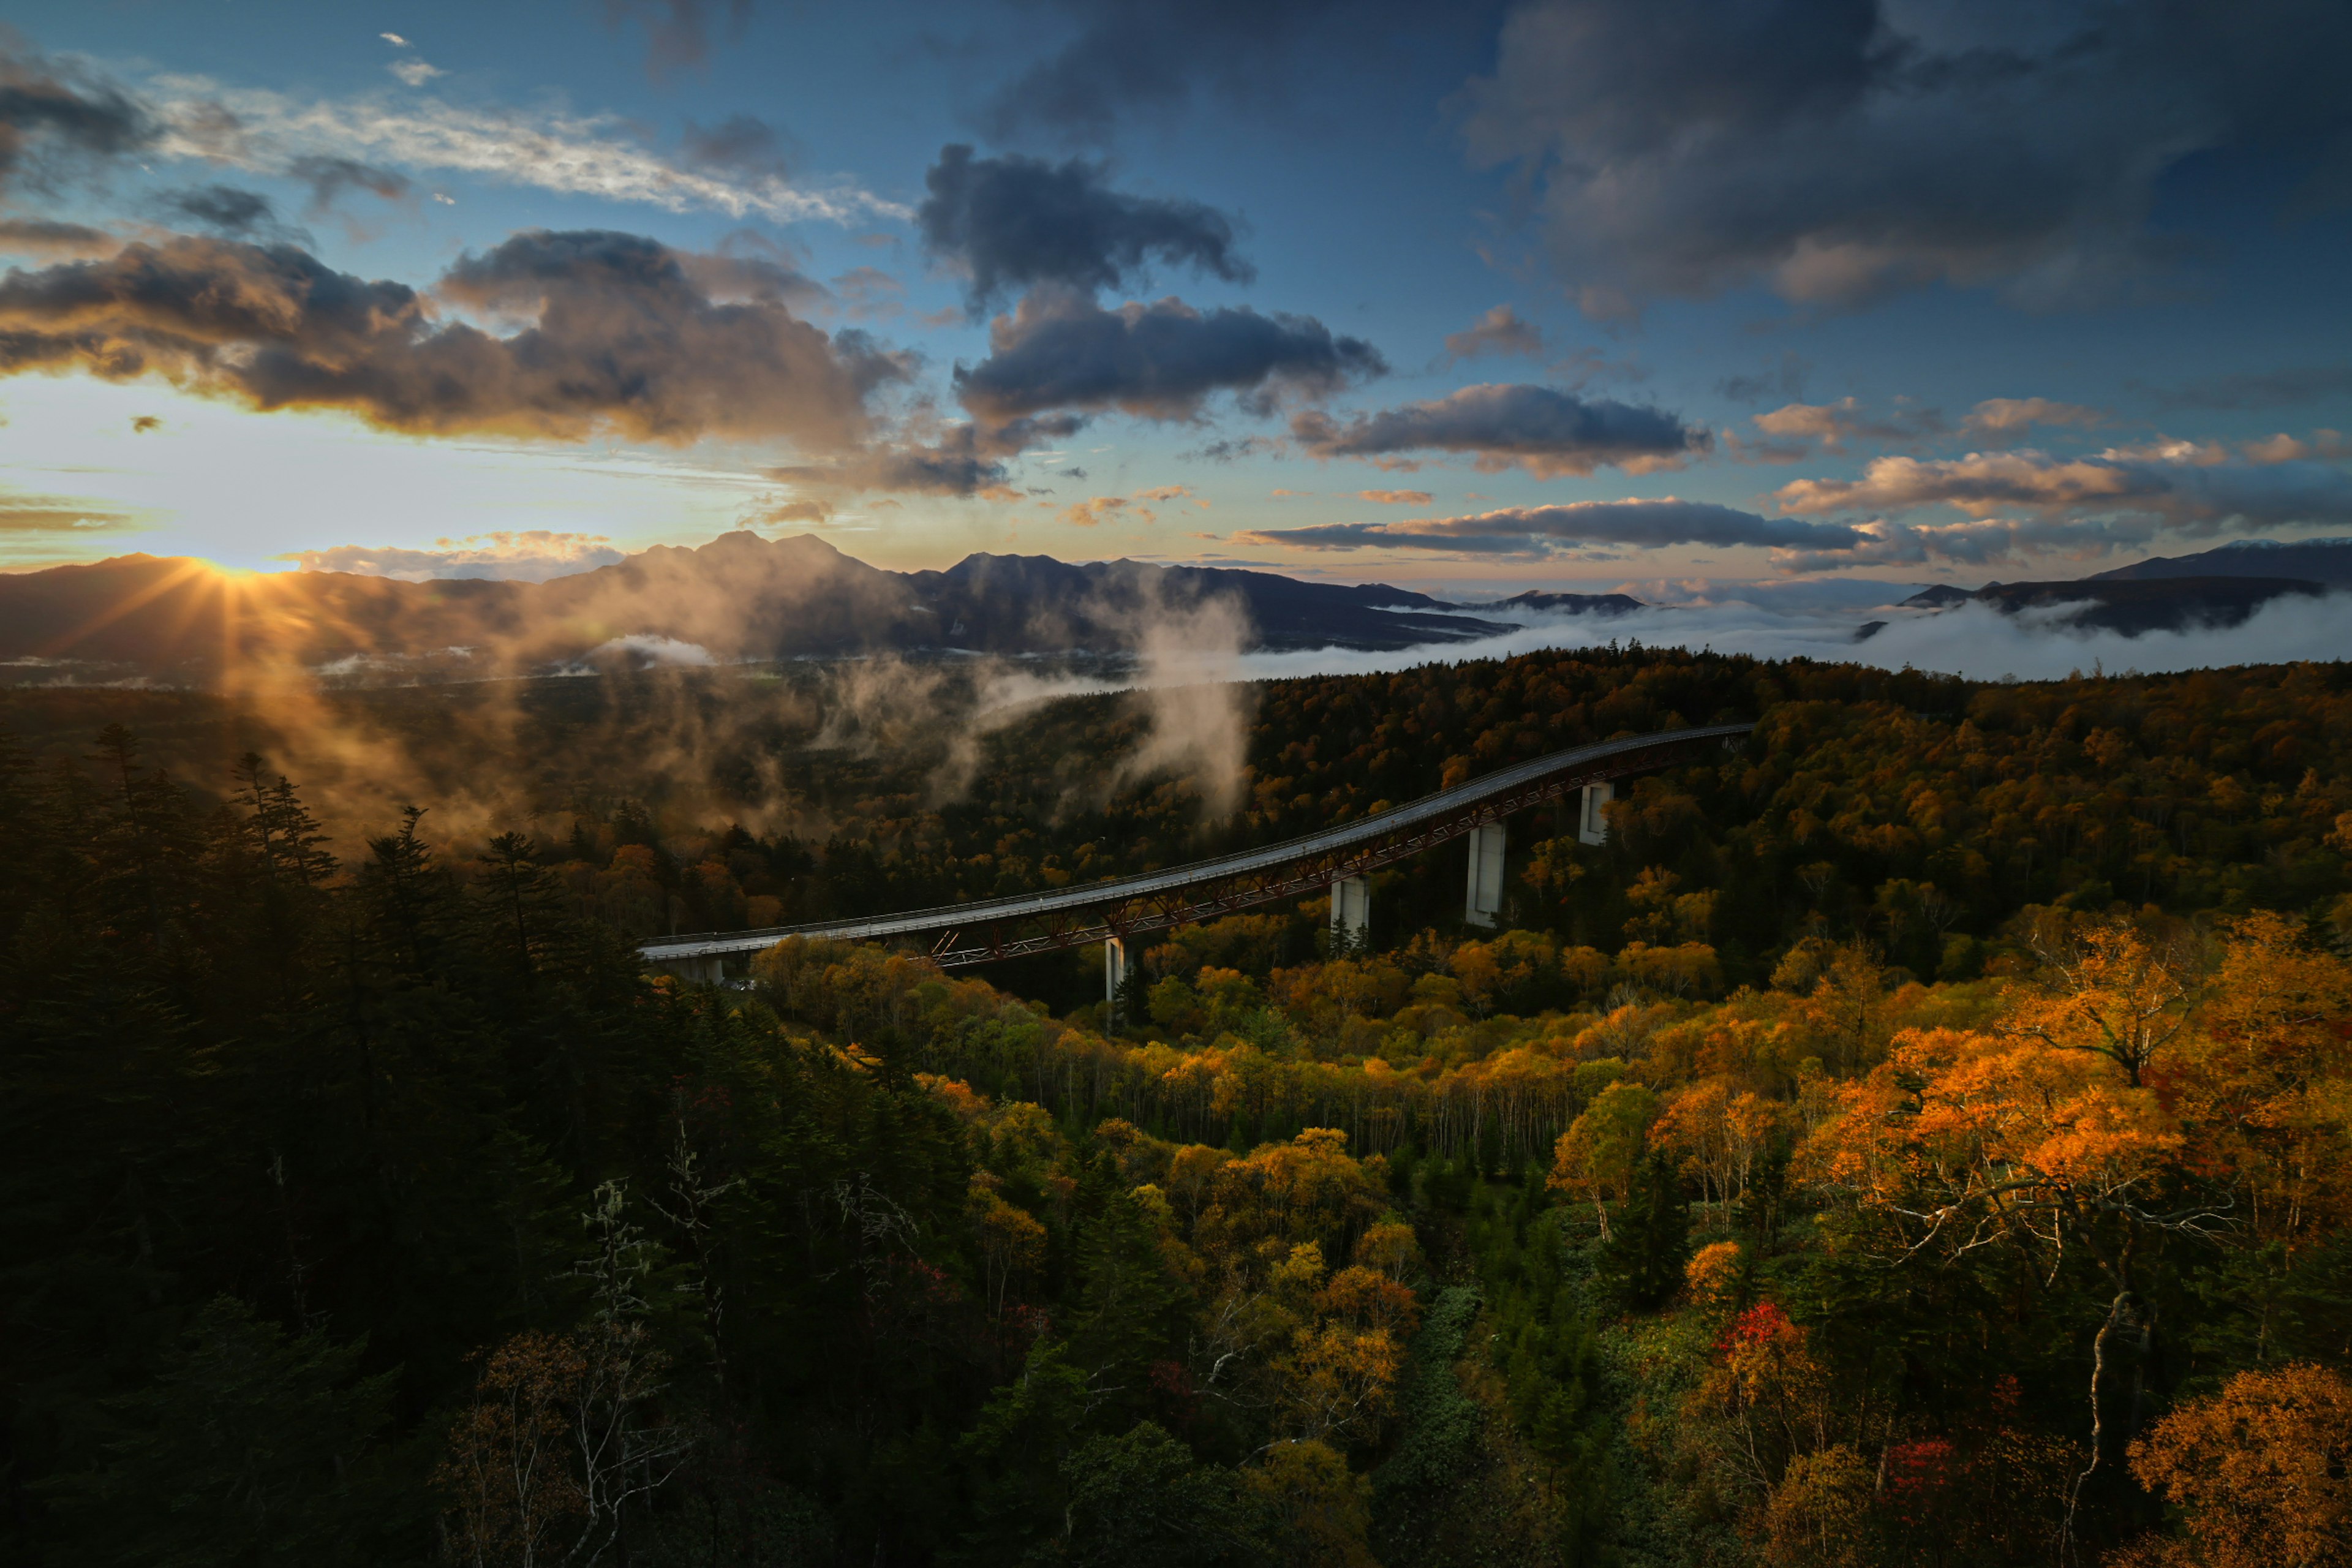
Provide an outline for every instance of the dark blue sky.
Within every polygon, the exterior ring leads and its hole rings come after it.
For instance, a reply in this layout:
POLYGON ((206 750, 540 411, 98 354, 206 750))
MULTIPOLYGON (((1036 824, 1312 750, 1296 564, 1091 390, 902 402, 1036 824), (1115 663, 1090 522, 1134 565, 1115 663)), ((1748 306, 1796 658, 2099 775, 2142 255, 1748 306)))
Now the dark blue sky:
POLYGON ((1911 581, 2060 575, 2237 538, 2352 533, 2352 315, 2345 285, 2352 230, 2352 9, 2339 5, 1902 5, 1547 0, 1501 6, 1047 4, 991 5, 132 4, 20 5, 0 93, 0 566, 142 550, 406 572, 546 572, 741 525, 816 532, 881 564, 943 564, 974 549, 1233 561, 1414 584, 1862 575, 1911 581))

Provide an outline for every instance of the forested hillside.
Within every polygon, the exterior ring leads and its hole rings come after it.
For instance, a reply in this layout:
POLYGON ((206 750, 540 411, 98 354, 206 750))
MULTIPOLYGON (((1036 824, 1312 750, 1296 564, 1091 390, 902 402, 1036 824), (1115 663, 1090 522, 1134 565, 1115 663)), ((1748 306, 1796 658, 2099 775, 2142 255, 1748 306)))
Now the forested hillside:
MULTIPOLYGON (((0 1232, 8 1555, 35 1563, 1769 1564, 2343 1563, 2352 1515, 2352 679, 2342 665, 1991 687, 1906 673, 1623 649, 1270 684, 1250 694, 1243 809, 1216 821, 1182 770, 1107 787, 1151 721, 1126 697, 1070 699, 966 738, 879 727, 856 745, 781 700, 691 754, 700 773, 660 789, 657 757, 607 743, 661 702, 719 700, 718 676, 568 686, 511 759, 513 818, 428 810, 356 829, 263 757, 228 765, 249 719, 150 694, 25 696, 0 765, 0 1232), (1636 784, 1598 847, 1517 818, 1505 929, 1463 929, 1459 850, 1384 873, 1366 946, 1335 953, 1313 901, 1178 931, 1145 953, 1115 1016, 1093 957, 945 976, 917 956, 791 940, 727 989, 642 974, 628 940, 1057 885, 1275 839, 1580 742, 1735 717, 1759 721, 1741 751, 1636 784)), ((375 742, 455 778, 467 726, 373 696, 375 742)))

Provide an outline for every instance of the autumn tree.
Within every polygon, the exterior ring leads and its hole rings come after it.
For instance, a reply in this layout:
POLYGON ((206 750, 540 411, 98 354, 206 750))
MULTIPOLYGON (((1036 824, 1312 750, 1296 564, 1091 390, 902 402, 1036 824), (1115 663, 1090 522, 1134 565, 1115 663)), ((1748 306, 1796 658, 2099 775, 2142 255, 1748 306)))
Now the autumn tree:
POLYGON ((1615 1082, 1602 1089, 1558 1141, 1549 1183, 1552 1189, 1578 1194, 1591 1202, 1603 1239, 1611 1236, 1606 1200, 1626 1194, 1640 1162, 1649 1129, 1657 1113, 1657 1097, 1648 1089, 1633 1082, 1615 1082))
POLYGON ((2236 1374, 2217 1394, 2183 1405, 2158 1422, 2130 1448, 2130 1467, 2140 1482, 2178 1508, 2185 1527, 2183 1539, 2148 1542, 2132 1554, 2136 1562, 2210 1568, 2339 1568, 2352 1562, 2352 1382, 2325 1366, 2303 1363, 2236 1374))
POLYGON ((2154 1091, 2138 1084, 2107 1051, 2070 1048, 2027 1031, 1994 1036, 1943 1028, 1906 1031, 1896 1038, 1890 1058, 1865 1079, 1841 1090, 1842 1112, 1814 1133, 1806 1153, 1816 1177, 1853 1200, 1876 1225, 1888 1261, 1957 1262, 1985 1247, 2012 1247, 2054 1268, 2067 1256, 2088 1258, 2105 1279, 2109 1303, 2094 1338, 2089 1375, 2090 1456, 2074 1494, 2104 1465, 2109 1447, 2104 1396, 2107 1361, 2116 1335, 2147 1321, 2141 1264, 2158 1237, 2218 1240, 2232 1223, 2227 1194, 2200 1192, 2181 1167, 2184 1136, 2154 1091))

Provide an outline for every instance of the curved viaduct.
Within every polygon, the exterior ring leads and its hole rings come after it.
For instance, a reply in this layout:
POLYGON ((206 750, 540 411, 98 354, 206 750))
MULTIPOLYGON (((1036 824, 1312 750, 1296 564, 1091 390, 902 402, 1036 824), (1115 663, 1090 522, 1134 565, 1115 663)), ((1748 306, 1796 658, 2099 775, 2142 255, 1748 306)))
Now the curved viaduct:
POLYGON ((871 917, 744 931, 673 936, 640 944, 646 962, 694 979, 717 981, 727 956, 753 954, 789 936, 887 942, 920 940, 941 967, 958 967, 1097 942, 1107 944, 1107 984, 1115 989, 1124 969, 1123 939, 1215 918, 1262 904, 1331 889, 1333 926, 1363 930, 1368 913, 1366 873, 1458 837, 1473 837, 1465 911, 1472 921, 1489 924, 1500 906, 1503 875, 1502 819, 1514 812, 1582 791, 1579 837, 1597 844, 1606 832, 1599 812, 1619 777, 1697 761, 1750 733, 1752 723, 1698 727, 1577 748, 1518 764, 1353 822, 1269 846, 1173 868, 1087 885, 871 917))

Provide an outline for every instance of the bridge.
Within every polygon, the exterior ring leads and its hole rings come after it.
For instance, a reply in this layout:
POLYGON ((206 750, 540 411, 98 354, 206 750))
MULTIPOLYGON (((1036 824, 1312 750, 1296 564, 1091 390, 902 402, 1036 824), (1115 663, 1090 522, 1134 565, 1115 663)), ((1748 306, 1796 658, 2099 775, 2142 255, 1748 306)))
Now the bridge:
POLYGON ((1595 845, 1606 837, 1605 806, 1619 777, 1696 762, 1750 733, 1753 724, 1733 722, 1587 745, 1503 769, 1413 802, 1281 843, 1164 869, 1080 886, 878 916, 743 931, 673 936, 640 944, 646 963, 696 980, 718 981, 727 957, 755 953, 787 937, 922 943, 934 963, 951 969, 1094 943, 1106 944, 1106 985, 1113 994, 1124 973, 1128 939, 1328 889, 1333 930, 1360 934, 1369 924, 1369 872, 1454 838, 1472 837, 1465 918, 1489 926, 1501 907, 1504 858, 1503 818, 1519 810, 1579 793, 1578 837, 1595 845))

